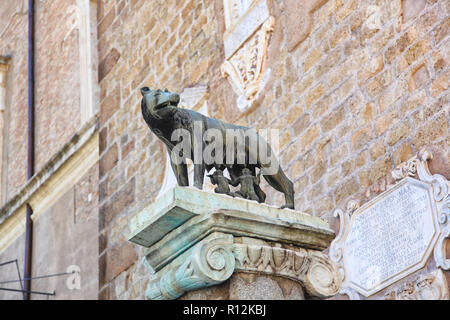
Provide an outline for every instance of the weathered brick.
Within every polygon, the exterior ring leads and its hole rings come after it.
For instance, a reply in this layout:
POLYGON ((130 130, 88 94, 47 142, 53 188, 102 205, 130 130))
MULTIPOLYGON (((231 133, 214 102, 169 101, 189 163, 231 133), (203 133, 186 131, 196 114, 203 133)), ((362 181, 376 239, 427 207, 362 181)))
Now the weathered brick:
POLYGON ((99 77, 98 81, 102 81, 105 76, 111 71, 118 61, 121 55, 120 54, 117 50, 116 48, 112 48, 108 54, 106 56, 99 64, 99 68, 98 72, 99 74, 98 78, 99 77))
POLYGON ((450 80, 450 72, 448 71, 433 81, 431 85, 431 95, 434 97, 440 94, 448 89, 450 80))
POLYGON ((403 13, 403 22, 405 23, 414 18, 423 10, 425 6, 427 1, 425 0, 404 0, 402 1, 403 13))
POLYGON ((124 242, 108 250, 105 254, 105 263, 103 268, 99 272, 104 275, 101 278, 100 287, 110 282, 121 273, 130 267, 137 259, 137 255, 135 245, 129 242, 124 242))
POLYGON ((395 128, 390 130, 387 136, 387 144, 391 146, 395 144, 403 138, 406 137, 409 132, 409 127, 407 123, 403 122, 402 122, 395 128))
POLYGON ((421 65, 417 70, 416 69, 412 75, 412 85, 410 85, 410 91, 415 90, 422 87, 429 79, 429 73, 425 65, 421 65))
POLYGON ((323 84, 319 84, 319 85, 312 89, 306 97, 305 100, 305 104, 308 109, 324 94, 324 88, 323 84))
POLYGON ((121 94, 119 85, 117 85, 112 91, 101 103, 100 120, 101 124, 105 124, 114 114, 119 108, 120 110, 120 94, 121 94))
POLYGON ((408 49, 405 53, 405 58, 406 62, 410 65, 418 59, 424 56, 431 48, 430 44, 428 43, 430 42, 425 39, 419 41, 408 49))
POLYGON ((379 139, 381 140, 378 140, 371 146, 369 148, 370 159, 373 161, 377 159, 386 153, 386 148, 383 139, 379 139))
POLYGON ((360 85, 361 85, 371 78, 377 74, 382 70, 384 66, 382 56, 378 56, 378 57, 371 60, 366 64, 360 72, 358 72, 358 80, 360 85))
POLYGON ((405 142, 402 144, 394 150, 393 157, 393 162, 394 166, 398 166, 401 163, 405 162, 411 158, 412 158, 413 154, 412 148, 408 142, 405 142))
POLYGON ((305 59, 304 63, 304 67, 305 71, 306 72, 319 62, 322 56, 321 50, 318 48, 314 48, 305 59))
POLYGON ((100 219, 99 226, 99 230, 103 230, 105 227, 109 226, 111 222, 115 217, 126 209, 132 204, 135 199, 135 192, 136 186, 135 178, 133 178, 125 185, 104 204, 100 208, 100 214, 99 212, 100 219))
POLYGON ((106 174, 113 168, 115 167, 118 162, 118 149, 117 144, 113 144, 109 149, 100 159, 99 165, 100 169, 100 176, 101 178, 106 174))
POLYGON ((111 8, 110 10, 103 19, 98 26, 98 31, 97 29, 98 37, 101 38, 102 36, 112 23, 114 20, 115 16, 115 12, 114 8, 111 8))
POLYGON ((302 148, 301 150, 304 151, 308 149, 311 145, 318 137, 320 132, 320 128, 318 124, 316 124, 308 130, 305 134, 301 136, 300 140, 302 148))
POLYGON ((376 136, 377 135, 378 136, 384 133, 392 126, 398 121, 398 116, 396 112, 392 111, 383 115, 377 119, 374 126, 376 136))
POLYGON ((333 111, 321 121, 321 125, 322 131, 324 133, 333 129, 340 124, 343 120, 345 116, 345 110, 343 105, 336 110, 333 111))
POLYGON ((353 196, 359 191, 359 187, 357 182, 355 178, 351 177, 345 181, 335 189, 334 194, 336 201, 336 203, 340 203, 342 200, 346 199, 351 196, 353 196))
POLYGON ((352 13, 358 7, 359 1, 355 0, 348 0, 342 8, 338 11, 337 12, 335 16, 336 20, 338 23, 344 19, 352 13))
POLYGON ((292 125, 295 137, 296 136, 297 136, 307 128, 308 128, 311 122, 310 123, 310 118, 309 114, 306 114, 301 117, 292 125))
POLYGON ((436 44, 440 43, 442 40, 448 36, 450 28, 450 17, 445 18, 443 21, 433 32, 434 40, 436 44))
POLYGON ((366 127, 366 128, 360 130, 353 134, 352 138, 351 139, 351 143, 353 151, 357 151, 366 146, 368 142, 372 139, 372 133, 370 127, 366 127))

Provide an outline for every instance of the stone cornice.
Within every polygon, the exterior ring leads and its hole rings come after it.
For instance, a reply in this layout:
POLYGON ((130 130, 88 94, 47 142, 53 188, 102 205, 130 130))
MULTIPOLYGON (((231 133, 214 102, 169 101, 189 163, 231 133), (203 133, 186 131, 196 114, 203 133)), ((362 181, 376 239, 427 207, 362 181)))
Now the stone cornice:
POLYGON ((2 224, 10 217, 21 207, 29 201, 39 188, 43 185, 79 150, 98 132, 98 115, 96 115, 82 127, 80 131, 73 136, 60 150, 60 151, 51 158, 38 173, 37 173, 21 188, 19 192, 0 209, 0 225, 2 224))

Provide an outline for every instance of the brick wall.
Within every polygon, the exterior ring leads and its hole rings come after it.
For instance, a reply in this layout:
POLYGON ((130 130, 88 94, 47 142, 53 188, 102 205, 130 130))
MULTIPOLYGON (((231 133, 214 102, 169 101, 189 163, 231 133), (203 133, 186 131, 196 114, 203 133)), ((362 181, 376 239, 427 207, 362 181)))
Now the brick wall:
POLYGON ((77 0, 68 0, 66 1, 54 1, 36 2, 36 117, 36 139, 36 158, 35 166, 37 172, 80 128, 80 75, 79 38, 77 7, 77 0))
POLYGON ((26 181, 27 138, 27 89, 27 35, 26 31, 27 21, 27 7, 16 1, 7 1, 2 3, 2 9, 11 15, 2 20, 2 28, 0 31, 0 55, 5 56, 11 55, 10 67, 7 80, 5 122, 5 130, 1 133, 5 135, 5 155, 6 167, 3 172, 6 176, 3 182, 2 191, 8 194, 2 194, 2 205, 6 199, 12 197, 15 193, 26 181))
MULTIPOLYGON (((36 124, 35 165, 35 172, 39 171, 44 165, 73 135, 80 128, 80 108, 79 49, 76 0, 66 1, 36 1, 36 65, 35 120, 36 124)), ((8 127, 6 133, 6 151, 7 155, 5 173, 6 194, 2 196, 4 202, 9 199, 26 183, 27 149, 27 35, 28 28, 27 15, 27 1, 4 0, 0 5, 0 12, 7 14, 2 20, 0 32, 0 56, 11 56, 11 66, 8 73, 7 88, 7 101, 6 122, 8 127)))
MULTIPOLYGON (((271 12, 277 21, 268 49, 267 67, 273 70, 263 96, 250 114, 240 114, 236 106, 236 96, 228 82, 219 72, 224 59, 222 37, 224 26, 222 1, 150 1, 129 0, 115 1, 99 0, 98 16, 101 100, 100 163, 100 298, 109 299, 142 298, 148 275, 142 263, 143 250, 126 242, 131 208, 155 197, 161 184, 165 161, 163 145, 149 132, 140 113, 140 87, 165 88, 178 92, 197 84, 208 84, 210 91, 209 114, 220 119, 257 128, 280 128, 282 167, 295 184, 297 210, 329 218, 335 208, 344 207, 347 201, 364 194, 388 174, 395 166, 411 157, 427 144, 440 152, 435 171, 448 175, 449 114, 448 109, 449 47, 448 36, 450 4, 442 0, 367 1, 345 0, 314 1, 319 4, 311 14, 311 29, 304 40, 289 52, 288 47, 289 32, 294 32, 286 22, 301 9, 287 6, 288 1, 272 1, 271 12)), ((268 203, 282 205, 282 194, 269 190, 268 203)))

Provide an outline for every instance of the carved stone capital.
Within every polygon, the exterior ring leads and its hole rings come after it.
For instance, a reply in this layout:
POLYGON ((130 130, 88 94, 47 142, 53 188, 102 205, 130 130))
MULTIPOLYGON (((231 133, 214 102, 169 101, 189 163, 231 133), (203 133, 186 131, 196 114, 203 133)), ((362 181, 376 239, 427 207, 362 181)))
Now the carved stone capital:
POLYGON ((275 18, 270 15, 269 4, 269 0, 259 0, 255 1, 247 0, 242 1, 230 0, 224 0, 224 12, 226 23, 226 29, 224 35, 224 42, 225 60, 221 67, 221 71, 223 76, 228 79, 233 89, 238 96, 237 105, 240 110, 244 112, 250 110, 253 103, 261 93, 270 72, 265 66, 270 35, 273 31, 275 26, 275 18))
POLYGON ((340 286, 340 279, 337 270, 326 255, 318 251, 299 248, 285 248, 267 243, 263 241, 249 238, 245 238, 246 243, 242 243, 242 238, 238 243, 234 243, 234 236, 219 233, 215 233, 195 246, 183 257, 177 259, 164 270, 155 274, 155 278, 149 281, 146 293, 147 298, 153 300, 160 300, 175 299, 190 291, 217 285, 229 279, 234 272, 262 274, 287 278, 301 283, 310 296, 325 298, 337 294, 340 286))
POLYGON ((236 271, 272 275, 288 278, 295 281, 301 282, 309 295, 322 298, 333 296, 337 293, 340 285, 340 281, 338 273, 335 267, 326 255, 318 251, 299 248, 288 248, 276 247, 268 245, 242 244, 233 244, 233 252, 236 259, 236 271))
POLYGON ((161 277, 157 277, 149 282, 146 292, 146 298, 153 300, 160 300, 175 299, 181 296, 186 292, 219 284, 227 280, 233 273, 235 269, 235 259, 231 249, 232 237, 223 237, 200 243, 195 247, 190 254, 181 265, 173 267, 161 277))

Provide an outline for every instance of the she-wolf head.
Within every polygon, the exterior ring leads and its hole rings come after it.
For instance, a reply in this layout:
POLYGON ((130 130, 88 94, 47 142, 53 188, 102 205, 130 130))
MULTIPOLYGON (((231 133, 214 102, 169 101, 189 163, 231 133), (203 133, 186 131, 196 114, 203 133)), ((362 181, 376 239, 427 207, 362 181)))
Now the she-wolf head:
POLYGON ((155 118, 160 119, 164 116, 164 110, 169 109, 176 108, 180 101, 180 96, 176 93, 169 92, 166 88, 163 92, 163 90, 152 90, 148 87, 144 87, 140 89, 140 90, 143 97, 142 104, 144 115, 148 114, 155 118))

